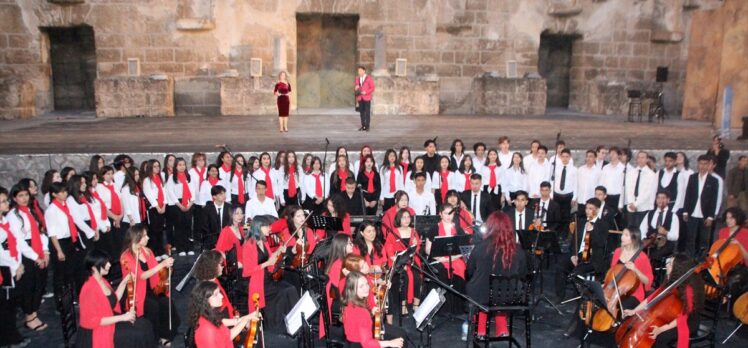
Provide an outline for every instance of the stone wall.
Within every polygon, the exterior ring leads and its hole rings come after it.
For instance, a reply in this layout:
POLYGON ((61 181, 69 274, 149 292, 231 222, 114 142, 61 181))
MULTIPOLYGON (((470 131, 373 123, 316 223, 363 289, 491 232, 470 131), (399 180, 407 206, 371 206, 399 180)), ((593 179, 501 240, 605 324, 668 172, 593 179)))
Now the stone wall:
POLYGON ((34 103, 34 99, 35 95, 34 86, 30 81, 24 81, 17 78, 8 78, 6 79, 0 79, 0 119, 24 119, 36 116, 36 109, 34 103))
POLYGON ((439 79, 433 76, 423 78, 407 77, 391 77, 376 77, 375 80, 376 87, 375 96, 372 103, 372 113, 378 115, 384 114, 389 115, 426 115, 439 113, 439 79))
MULTIPOLYGON (((392 75, 396 58, 408 59, 408 78, 438 74, 440 112, 457 112, 466 109, 472 98, 468 96, 474 78, 488 72, 505 77, 508 63, 515 64, 518 77, 537 72, 541 32, 579 36, 573 45, 570 93, 572 110, 591 111, 607 101, 584 96, 592 86, 611 83, 624 85, 654 79, 656 67, 667 66, 670 70, 670 81, 664 85, 668 110, 680 110, 693 7, 684 8, 682 0, 360 0, 258 0, 224 1, 204 0, 62 1, 0 0, 0 72, 0 76, 16 76, 34 86, 36 116, 54 108, 50 72, 49 43, 44 28, 88 25, 94 29, 96 53, 96 72, 99 79, 127 76, 127 59, 138 58, 142 75, 165 74, 174 78, 217 77, 229 69, 235 69, 242 78, 249 78, 250 58, 262 59, 262 77, 271 76, 280 69, 288 69, 291 84, 297 86, 297 14, 358 15, 357 38, 357 63, 372 67, 375 59, 375 36, 383 37, 383 65, 392 75)), ((688 3, 704 7, 722 5, 719 0, 693 0, 688 3)), ((264 98, 259 109, 268 110, 274 108, 274 98, 264 98)), ((293 109, 298 99, 296 88, 291 97, 293 109)), ((600 109, 616 110, 607 106, 600 109)))
POLYGON ((221 86, 221 82, 219 78, 213 77, 195 77, 191 78, 181 78, 175 79, 174 88, 175 96, 174 100, 175 108, 175 112, 177 116, 184 116, 199 115, 214 116, 220 114, 221 100, 221 96, 220 92, 221 86))
POLYGON ((241 77, 227 76, 220 79, 221 115, 264 115, 277 114, 276 97, 272 94, 276 80, 270 77, 260 78, 249 78, 241 77))
POLYGON ((159 116, 174 116, 174 82, 173 78, 161 76, 151 77, 114 77, 99 79, 95 81, 96 99, 96 111, 97 117, 113 117, 144 116, 148 117, 159 116))
POLYGON ((546 84, 544 79, 536 78, 504 78, 486 74, 483 76, 475 79, 470 93, 473 97, 473 113, 478 114, 519 115, 541 115, 545 113, 546 105, 546 84))

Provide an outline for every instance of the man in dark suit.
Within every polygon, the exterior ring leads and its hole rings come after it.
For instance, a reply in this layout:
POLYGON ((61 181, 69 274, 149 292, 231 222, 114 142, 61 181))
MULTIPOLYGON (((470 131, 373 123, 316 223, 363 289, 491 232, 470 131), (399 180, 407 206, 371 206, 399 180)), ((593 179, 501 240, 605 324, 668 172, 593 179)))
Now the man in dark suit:
POLYGON ((549 231, 560 231, 562 223, 560 207, 559 204, 551 199, 551 183, 545 181, 540 184, 540 197, 537 203, 538 206, 533 208, 536 214, 535 218, 540 220, 545 229, 549 231))
MULTIPOLYGON (((525 231, 530 229, 530 226, 533 222, 533 212, 529 209, 527 207, 529 200, 527 192, 521 190, 516 192, 515 203, 514 207, 508 204, 504 212, 510 217, 518 240, 522 238, 520 231, 525 231)), ((526 241, 522 241, 522 245, 526 245, 526 241)))
POLYGON ((707 155, 702 155, 698 157, 698 172, 691 175, 688 181, 682 214, 686 227, 679 237, 678 242, 678 249, 693 257, 700 255, 704 249, 709 248, 709 234, 712 229, 712 225, 716 215, 718 196, 718 180, 709 174, 710 162, 710 157, 707 155))
MULTIPOLYGON (((595 197, 601 201, 601 207, 598 211, 598 216, 607 222, 610 228, 613 229, 618 230, 618 225, 616 222, 616 216, 618 215, 618 211, 617 207, 609 206, 611 205, 606 204, 607 193, 607 189, 603 186, 597 186, 595 189, 595 197)), ((580 217, 582 222, 586 221, 586 216, 580 217)), ((580 213, 584 210, 580 210, 579 213, 580 213)))
POLYGON ((578 238, 574 239, 575 244, 567 257, 563 257, 560 262, 556 273, 555 286, 555 291, 559 301, 565 297, 566 281, 570 273, 582 275, 590 273, 594 273, 598 275, 604 275, 607 270, 608 266, 605 260, 605 249, 609 226, 606 221, 598 217, 598 211, 601 205, 600 199, 592 198, 587 201, 585 208, 587 219, 586 223, 577 225, 577 232, 578 238), (588 249, 588 259, 585 263, 583 259, 585 249, 588 249), (589 234, 589 246, 585 239, 589 234))
POLYGON ((487 220, 490 213, 498 209, 495 205, 490 202, 489 194, 482 190, 482 178, 480 174, 472 174, 470 178, 471 190, 462 192, 460 199, 465 204, 466 208, 473 216, 476 223, 481 223, 487 220))
POLYGON ((215 185, 211 190, 212 200, 207 202, 202 211, 202 225, 200 229, 202 233, 202 250, 208 250, 214 248, 221 230, 225 227, 231 225, 232 221, 232 217, 231 206, 225 202, 226 194, 225 188, 220 185, 215 185))
POLYGON ((357 184, 355 178, 349 176, 346 178, 345 187, 345 191, 339 193, 345 203, 346 211, 352 216, 357 216, 364 215, 363 203, 361 193, 357 188, 357 184))

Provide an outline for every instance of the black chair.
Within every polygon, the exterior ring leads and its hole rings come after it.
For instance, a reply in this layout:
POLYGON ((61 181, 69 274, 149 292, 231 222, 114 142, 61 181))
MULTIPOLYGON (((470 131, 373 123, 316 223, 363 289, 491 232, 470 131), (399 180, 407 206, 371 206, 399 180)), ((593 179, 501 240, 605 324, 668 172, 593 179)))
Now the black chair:
MULTIPOLYGON (((471 320, 471 324, 469 330, 470 337, 472 332, 472 345, 474 346, 482 343, 484 347, 488 348, 491 342, 508 341, 510 348, 513 344, 518 347, 522 347, 513 335, 513 320, 515 315, 520 315, 524 317, 525 327, 525 347, 531 348, 531 323, 532 319, 531 308, 531 297, 533 280, 531 275, 525 276, 510 276, 490 275, 489 306, 487 314, 486 331, 486 336, 477 336, 477 320, 471 320), (493 324, 493 317, 498 313, 505 314, 508 318, 508 324, 509 336, 491 336, 490 331, 493 324)), ((471 318, 479 312, 471 308, 471 318)))
POLYGON ((331 286, 331 294, 325 294, 320 302, 320 310, 323 319, 320 325, 324 325, 325 333, 325 343, 327 348, 340 347, 348 347, 348 343, 346 342, 345 335, 342 325, 339 320, 340 316, 340 312, 335 310, 334 308, 328 308, 327 303, 327 296, 332 296, 336 298, 339 298, 338 292, 336 286, 331 286), (332 316, 328 315, 332 310, 332 316))
POLYGON ((76 317, 77 319, 74 303, 75 296, 74 291, 73 284, 69 283, 61 286, 55 293, 55 300, 57 309, 60 315, 61 325, 63 336, 64 345, 66 348, 75 346, 74 338, 78 327, 76 317))

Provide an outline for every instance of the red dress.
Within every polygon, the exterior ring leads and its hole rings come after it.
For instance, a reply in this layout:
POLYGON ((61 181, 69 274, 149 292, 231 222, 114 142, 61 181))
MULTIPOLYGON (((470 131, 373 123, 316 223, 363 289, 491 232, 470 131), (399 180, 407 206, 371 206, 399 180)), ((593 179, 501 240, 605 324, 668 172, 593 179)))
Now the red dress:
MULTIPOLYGON (((141 274, 145 272, 129 249, 121 254, 120 259, 122 274, 123 278, 128 272, 133 274, 137 273, 135 289, 136 293, 135 299, 136 305, 136 312, 138 318, 144 315, 144 306, 146 295, 146 286, 150 286, 152 290, 159 284, 159 273, 157 272, 146 281, 141 278, 141 274)), ((159 266, 152 251, 148 247, 143 247, 140 252, 145 258, 149 270, 159 266)))
MULTIPOLYGON (((389 254, 388 263, 391 268, 393 262, 392 258, 399 252, 406 250, 406 246, 402 241, 398 230, 395 229, 387 235, 384 247, 388 256, 389 254)), ((408 281, 407 296, 407 303, 413 303, 414 297, 414 275, 410 266, 406 264, 405 270, 408 281)), ((420 238, 414 228, 411 228, 411 233, 408 245, 417 244, 416 253, 420 252, 420 238)), ((421 264, 421 260, 416 257, 414 261, 420 268, 421 264)))
MULTIPOLYGON (((643 301, 646 291, 649 291, 651 285, 654 278, 652 269, 650 261, 647 255, 642 251, 638 256, 633 262, 637 269, 641 272, 649 279, 649 283, 645 286, 644 284, 640 282, 639 286, 632 294, 639 302, 643 301)), ((617 264, 620 260, 621 248, 617 248, 614 252, 611 262, 611 268, 617 264)))
POLYGON ((231 339, 231 335, 229 330, 226 326, 222 324, 218 327, 203 317, 201 316, 194 334, 195 338, 195 343, 197 348, 209 347, 214 348, 233 348, 233 343, 231 339))
MULTIPOLYGON (((259 302, 260 308, 265 308, 265 271, 260 265, 259 257, 257 247, 257 242, 251 238, 244 243, 242 255, 243 263, 243 270, 242 277, 249 277, 248 288, 248 294, 250 294, 248 301, 249 312, 255 312, 255 307, 251 299, 251 294, 257 293, 260 295, 259 302)), ((275 266, 272 265, 268 267, 268 272, 272 273, 275 266)), ((269 250, 269 246, 266 240, 264 244, 266 252, 269 250)))
POLYGON ((288 95, 291 91, 291 87, 290 83, 277 82, 274 88, 274 93, 278 93, 277 101, 277 105, 279 117, 288 117, 289 115, 290 99, 288 95))
MULTIPOLYGON (((386 238, 395 228, 395 224, 394 220, 397 213, 400 209, 396 205, 393 206, 385 212, 382 218, 382 225, 383 227, 382 232, 386 238)), ((406 208, 410 214, 411 218, 412 218, 416 215, 414 210, 409 207, 406 208)))
POLYGON ((381 343, 373 338, 373 322, 371 313, 368 309, 350 304, 346 306, 343 317, 343 323, 346 339, 351 342, 360 344, 362 348, 379 348, 381 343))
MULTIPOLYGON (((115 324, 105 325, 101 325, 101 319, 107 317, 112 317, 115 313, 120 314, 120 306, 117 301, 113 310, 110 305, 109 301, 103 291, 94 277, 91 275, 81 288, 80 297, 80 326, 83 328, 93 330, 93 347, 102 348, 114 347, 115 324)), ((110 291, 114 291, 109 287, 110 291)))
POLYGON ((231 226, 225 226, 221 231, 217 242, 215 248, 215 250, 222 252, 225 255, 233 249, 237 253, 237 257, 241 250, 241 241, 238 239, 231 226))

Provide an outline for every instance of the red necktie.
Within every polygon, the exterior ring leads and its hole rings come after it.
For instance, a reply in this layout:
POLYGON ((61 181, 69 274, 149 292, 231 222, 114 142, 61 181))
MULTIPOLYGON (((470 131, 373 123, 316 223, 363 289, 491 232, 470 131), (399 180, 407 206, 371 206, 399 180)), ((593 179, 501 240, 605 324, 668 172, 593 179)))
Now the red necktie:
POLYGON ((61 203, 57 200, 55 198, 52 202, 53 206, 54 205, 63 212, 66 216, 68 220, 68 225, 71 236, 73 243, 76 243, 78 239, 78 232, 74 220, 66 203, 61 203))
POLYGON ((440 193, 443 204, 445 202, 446 196, 448 189, 448 176, 449 172, 447 171, 442 171, 444 172, 440 172, 441 181, 440 188, 440 193))
POLYGON ((297 194, 297 189, 295 179, 295 170, 294 166, 290 166, 288 170, 289 181, 288 188, 288 196, 291 197, 295 197, 297 194))
POLYGON ((340 189, 341 191, 345 191, 345 182, 348 176, 348 170, 346 169, 340 170, 340 168, 338 168, 338 175, 340 179, 340 189))
POLYGON ((465 177, 465 185, 464 190, 471 190, 470 182, 470 178, 472 174, 468 173, 463 174, 465 177))
POLYGON ((367 192, 369 193, 373 193, 374 191, 374 175, 375 175, 374 171, 368 172, 365 171, 364 174, 366 175, 368 183, 367 188, 367 192))
POLYGON ((195 170, 198 174, 198 180, 199 180, 198 184, 198 188, 201 187, 202 183, 205 179, 206 167, 199 168, 195 167, 195 170))
POLYGON ((317 173, 319 174, 312 174, 313 177, 314 175, 315 181, 315 196, 318 197, 322 197, 323 195, 322 185, 320 177, 321 175, 321 173, 317 173))
POLYGON ((243 174, 241 170, 239 170, 234 172, 235 177, 237 177, 238 183, 238 201, 241 205, 245 203, 245 189, 244 185, 243 174))
POLYGON ((41 208, 37 199, 33 199, 33 208, 36 215, 38 217, 41 224, 42 228, 46 228, 46 223, 43 210, 41 208))
POLYGON ((10 254, 10 256, 17 260, 18 260, 18 256, 17 243, 15 236, 11 233, 8 221, 4 223, 0 224, 0 228, 6 231, 8 246, 8 250, 10 254))
POLYGON ((390 172, 389 187, 390 193, 394 193, 396 189, 396 168, 395 166, 391 166, 389 170, 390 172))
POLYGON ((497 185, 497 181, 495 171, 496 166, 495 164, 493 165, 488 165, 490 172, 489 187, 493 190, 496 186, 497 185))
POLYGON ((108 189, 110 193, 111 205, 111 210, 114 215, 121 215, 122 213, 122 208, 120 198, 118 194, 117 194, 113 184, 102 183, 103 186, 108 189))
POLYGON ((108 218, 106 205, 97 192, 93 189, 91 191, 92 197, 98 201, 100 206, 100 212, 102 221, 107 219, 108 218))
POLYGON ((79 198, 79 203, 85 205, 87 209, 91 226, 91 228, 95 231, 97 230, 98 224, 92 208, 88 201, 84 198, 86 197, 81 196, 80 200, 79 198))
POLYGON ((39 257, 43 257, 43 248, 40 236, 40 232, 39 227, 36 220, 32 215, 28 206, 24 206, 18 205, 17 208, 19 211, 25 214, 30 223, 31 229, 31 245, 32 249, 36 252, 39 257))
POLYGON ((157 197, 157 201, 158 207, 164 207, 164 197, 163 184, 162 184, 160 175, 157 174, 152 176, 152 181, 156 186, 158 190, 157 197))
POLYGON ((191 193, 187 179, 187 175, 186 174, 182 172, 183 173, 178 173, 177 176, 178 181, 182 184, 182 193, 181 204, 186 207, 189 203, 192 197, 191 193))
POLYGON ((403 184, 405 184, 408 171, 409 163, 407 162, 401 162, 401 165, 403 169, 402 174, 403 172, 403 184))
POLYGON ((260 167, 260 168, 265 174, 266 188, 266 196, 272 198, 276 197, 274 195, 273 189, 272 180, 270 173, 270 168, 265 169, 267 168, 260 167))
POLYGON ((218 177, 210 177, 207 179, 212 188, 213 187, 221 180, 218 177))

